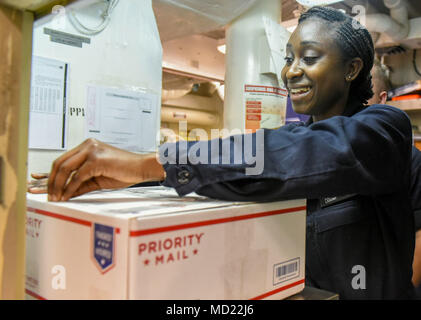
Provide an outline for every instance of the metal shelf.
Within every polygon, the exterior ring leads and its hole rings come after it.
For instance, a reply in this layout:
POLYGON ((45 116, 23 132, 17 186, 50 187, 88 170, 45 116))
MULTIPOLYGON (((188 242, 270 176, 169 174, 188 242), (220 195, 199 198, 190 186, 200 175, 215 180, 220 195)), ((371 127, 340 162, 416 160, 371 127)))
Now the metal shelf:
POLYGON ((404 111, 421 111, 421 99, 412 99, 414 100, 409 100, 391 101, 387 101, 386 104, 389 105, 396 107, 404 111))

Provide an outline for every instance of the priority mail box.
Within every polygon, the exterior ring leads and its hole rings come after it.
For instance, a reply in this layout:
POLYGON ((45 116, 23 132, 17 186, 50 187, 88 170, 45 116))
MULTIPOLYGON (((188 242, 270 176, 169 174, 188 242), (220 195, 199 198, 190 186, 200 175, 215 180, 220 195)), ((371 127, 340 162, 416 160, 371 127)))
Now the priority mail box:
POLYGON ((208 299, 212 300, 233 299, 283 299, 304 289, 305 265, 305 233, 306 205, 304 200, 284 201, 268 203, 239 203, 213 200, 193 194, 180 198, 173 189, 162 187, 143 187, 112 191, 94 192, 62 203, 48 202, 46 195, 27 194, 26 243, 26 298, 47 299, 208 299))

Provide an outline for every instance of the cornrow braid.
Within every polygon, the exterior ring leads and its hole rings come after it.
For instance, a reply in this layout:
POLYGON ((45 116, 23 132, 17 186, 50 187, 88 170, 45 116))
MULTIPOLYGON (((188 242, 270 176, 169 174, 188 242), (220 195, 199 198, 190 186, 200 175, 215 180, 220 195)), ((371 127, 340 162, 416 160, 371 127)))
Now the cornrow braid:
POLYGON ((351 83, 349 104, 353 104, 357 103, 361 105, 367 104, 367 100, 373 96, 371 71, 374 61, 374 48, 373 41, 370 34, 367 29, 356 20, 339 10, 328 7, 315 6, 302 14, 299 19, 299 24, 311 18, 318 18, 328 22, 336 35, 336 41, 343 54, 345 61, 357 57, 361 58, 363 62, 363 67, 356 79, 351 83))

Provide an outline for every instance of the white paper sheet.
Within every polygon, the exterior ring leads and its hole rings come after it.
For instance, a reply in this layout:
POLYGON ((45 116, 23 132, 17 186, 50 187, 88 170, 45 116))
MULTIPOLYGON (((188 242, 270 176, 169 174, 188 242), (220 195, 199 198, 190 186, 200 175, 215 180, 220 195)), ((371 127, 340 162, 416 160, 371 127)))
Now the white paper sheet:
POLYGON ((87 91, 88 97, 87 96, 86 138, 95 138, 101 141, 129 151, 136 152, 154 151, 156 147, 157 135, 157 117, 158 95, 150 93, 132 90, 127 90, 97 86, 89 86, 87 91))
POLYGON ((67 143, 67 106, 67 84, 68 64, 60 61, 36 56, 33 56, 32 65, 31 88, 29 125, 29 148, 42 149, 65 150, 67 143))

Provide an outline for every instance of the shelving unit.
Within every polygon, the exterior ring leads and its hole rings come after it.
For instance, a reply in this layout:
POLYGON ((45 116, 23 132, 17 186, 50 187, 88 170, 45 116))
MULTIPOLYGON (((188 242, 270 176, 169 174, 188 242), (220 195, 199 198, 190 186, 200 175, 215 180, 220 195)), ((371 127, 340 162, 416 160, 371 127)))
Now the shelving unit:
POLYGON ((394 101, 390 101, 386 102, 386 104, 397 107, 398 108, 404 111, 421 111, 421 99, 414 99, 412 100, 406 100, 394 101))
MULTIPOLYGON (((419 123, 419 120, 421 116, 421 99, 412 99, 414 100, 409 100, 389 101, 385 103, 387 104, 396 107, 406 112, 410 118, 413 123, 419 123)), ((414 144, 420 151, 421 149, 421 134, 414 132, 413 135, 414 144)))
POLYGON ((0 0, 0 37, 3 43, 0 47, 0 73, 1 77, 0 86, 0 119, 6 119, 0 131, 0 245, 2 249, 0 253, 0 299, 23 299, 25 283, 25 224, 26 202, 26 170, 30 84, 33 22, 43 15, 50 13, 54 5, 65 5, 74 1, 40 0, 0 0))

